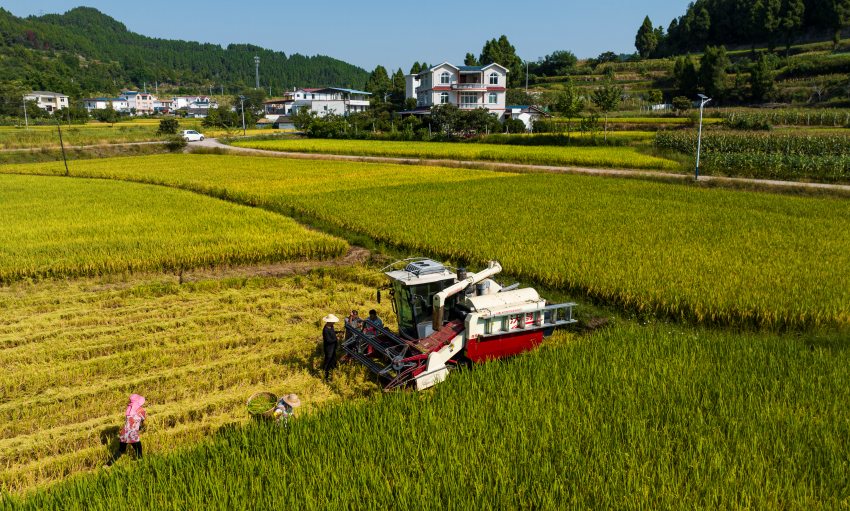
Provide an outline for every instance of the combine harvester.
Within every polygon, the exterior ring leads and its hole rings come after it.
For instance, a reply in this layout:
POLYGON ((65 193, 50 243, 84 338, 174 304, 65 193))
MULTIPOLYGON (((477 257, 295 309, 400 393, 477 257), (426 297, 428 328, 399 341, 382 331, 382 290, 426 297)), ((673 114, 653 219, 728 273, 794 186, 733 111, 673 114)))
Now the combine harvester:
MULTIPOLYGON (((346 324, 347 339, 341 345, 349 357, 361 363, 377 375, 387 390, 403 387, 412 387, 418 390, 429 388, 445 379, 450 368, 514 355, 534 348, 556 328, 576 323, 573 317, 574 303, 550 305, 532 288, 517 289, 519 284, 503 287, 490 278, 503 270, 498 262, 491 261, 483 271, 468 276, 463 268, 454 273, 442 264, 429 259, 417 258, 397 262, 383 269, 390 282, 387 286, 398 321, 398 334, 365 320, 377 333, 373 336, 346 324), (392 269, 404 264, 404 269, 392 269)), ((378 303, 382 299, 378 289, 378 303)))

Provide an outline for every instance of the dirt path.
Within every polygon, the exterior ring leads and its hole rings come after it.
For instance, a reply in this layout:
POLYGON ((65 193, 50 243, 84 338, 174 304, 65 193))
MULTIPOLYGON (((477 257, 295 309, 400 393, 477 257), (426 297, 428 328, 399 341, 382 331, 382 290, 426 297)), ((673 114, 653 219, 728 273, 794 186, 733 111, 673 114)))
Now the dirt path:
MULTIPOLYGON (((217 139, 212 138, 190 144, 189 148, 200 147, 250 155, 296 159, 326 160, 435 166, 494 170, 512 172, 534 172, 590 175, 629 178, 649 178, 654 180, 688 182, 694 180, 693 175, 631 169, 607 169, 565 166, 532 165, 496 162, 432 159, 339 155, 315 153, 286 152, 237 147, 220 143, 217 139)), ((768 188, 783 190, 826 191, 850 194, 850 185, 798 182, 712 176, 700 176, 699 182, 719 185, 768 188)))
POLYGON ((342 257, 330 260, 313 260, 284 262, 268 264, 226 267, 202 268, 184 271, 181 278, 182 282, 188 282, 239 277, 281 277, 299 274, 304 274, 321 267, 336 267, 349 266, 363 263, 369 260, 372 255, 370 251, 362 247, 352 246, 346 254, 342 257))

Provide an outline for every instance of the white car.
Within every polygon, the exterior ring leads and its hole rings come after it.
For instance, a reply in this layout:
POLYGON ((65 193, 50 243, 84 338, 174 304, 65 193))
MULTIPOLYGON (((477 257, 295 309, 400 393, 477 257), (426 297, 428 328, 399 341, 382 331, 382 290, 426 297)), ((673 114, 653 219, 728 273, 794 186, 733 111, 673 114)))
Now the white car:
POLYGON ((188 142, 195 141, 204 141, 204 135, 194 130, 183 130, 181 133, 181 137, 188 142))

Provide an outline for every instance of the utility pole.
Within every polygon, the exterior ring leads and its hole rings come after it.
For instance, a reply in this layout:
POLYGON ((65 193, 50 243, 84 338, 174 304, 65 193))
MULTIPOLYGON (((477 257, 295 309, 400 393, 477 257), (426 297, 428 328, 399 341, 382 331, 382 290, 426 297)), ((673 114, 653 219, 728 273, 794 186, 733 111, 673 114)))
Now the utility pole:
POLYGON ((698 145, 696 159, 695 180, 699 180, 699 166, 700 162, 701 142, 701 137, 703 117, 704 106, 712 100, 706 96, 702 94, 698 94, 701 100, 700 105, 700 119, 698 137, 698 145))
POLYGON ((25 129, 29 130, 28 129, 28 119, 26 105, 26 98, 24 95, 23 100, 23 105, 25 120, 25 129))
POLYGON ((530 62, 526 61, 526 72, 525 91, 527 95, 528 93, 529 73, 529 63, 530 62))
POLYGON ((54 114, 54 119, 56 120, 59 137, 61 150, 65 168, 65 176, 69 176, 69 170, 62 136, 61 129, 61 124, 59 118, 54 114))
POLYGON ((244 101, 245 97, 241 94, 239 97, 241 105, 242 122, 243 130, 243 136, 247 135, 246 134, 246 128, 244 112, 244 101))
POLYGON ((259 56, 255 56, 254 59, 255 67, 256 89, 260 89, 259 68, 260 60, 259 56))

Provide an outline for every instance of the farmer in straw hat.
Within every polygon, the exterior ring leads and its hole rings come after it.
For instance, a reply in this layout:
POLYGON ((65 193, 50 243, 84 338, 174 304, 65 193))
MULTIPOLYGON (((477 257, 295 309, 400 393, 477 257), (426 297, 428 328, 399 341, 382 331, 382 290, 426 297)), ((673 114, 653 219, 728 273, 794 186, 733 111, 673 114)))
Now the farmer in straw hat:
POLYGON ((301 403, 300 400, 296 394, 286 394, 277 403, 274 413, 275 420, 281 423, 285 426, 288 426, 289 419, 294 416, 294 408, 300 407, 301 403))
POLYGON ((115 462, 126 452, 128 444, 132 445, 138 458, 142 458, 142 445, 140 439, 140 431, 147 417, 145 409, 141 407, 145 404, 145 398, 137 394, 132 394, 129 398, 129 402, 125 412, 125 424, 119 433, 119 447, 117 453, 107 462, 106 466, 110 466, 115 462))
POLYGON ((324 373, 324 377, 327 382, 330 371, 336 367, 337 336, 334 328, 335 324, 339 322, 339 318, 333 314, 329 314, 322 319, 325 325, 322 333, 324 357, 323 367, 324 373))

